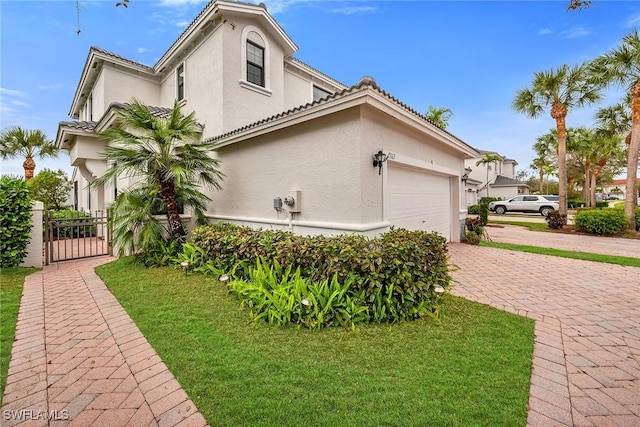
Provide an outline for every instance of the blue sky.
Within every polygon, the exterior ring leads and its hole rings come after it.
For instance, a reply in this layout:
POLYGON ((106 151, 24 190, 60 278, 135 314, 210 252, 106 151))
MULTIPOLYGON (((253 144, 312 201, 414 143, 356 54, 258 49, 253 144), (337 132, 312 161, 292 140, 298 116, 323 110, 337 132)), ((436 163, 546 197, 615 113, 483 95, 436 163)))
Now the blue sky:
MULTIPOLYGON (((618 45, 621 38, 640 25, 640 2, 595 0, 589 10, 566 11, 567 0, 545 1, 352 1, 266 0, 267 8, 298 46, 296 57, 347 85, 354 85, 365 74, 374 77, 381 88, 418 111, 425 112, 429 105, 449 108, 453 111, 448 130, 476 148, 496 151, 519 162, 518 170, 527 169, 533 157, 531 145, 555 124, 547 114, 534 120, 513 112, 511 104, 517 90, 529 85, 535 71, 589 60, 618 45)), ((129 8, 115 7, 115 0, 80 0, 79 22, 75 1, 0 1, 0 128, 16 125, 44 130, 53 140, 59 121, 67 120, 71 101, 90 46, 95 45, 135 61, 152 66, 207 2, 195 0, 130 0, 129 8)), ((567 126, 593 125, 594 108, 570 111, 567 126)), ((36 173, 45 167, 71 170, 66 154, 57 159, 37 160, 36 173)), ((1 162, 2 174, 22 174, 22 159, 1 162)), ((601 105, 608 105, 620 100, 620 90, 611 90, 601 105)))

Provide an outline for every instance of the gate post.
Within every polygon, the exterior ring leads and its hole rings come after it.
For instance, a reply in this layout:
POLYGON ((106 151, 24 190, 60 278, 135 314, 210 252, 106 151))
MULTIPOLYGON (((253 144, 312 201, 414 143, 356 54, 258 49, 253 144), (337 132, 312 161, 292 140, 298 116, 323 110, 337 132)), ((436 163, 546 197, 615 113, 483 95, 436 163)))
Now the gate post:
POLYGON ((43 246, 43 203, 39 201, 34 201, 32 205, 32 213, 31 218, 32 222, 31 237, 26 249, 27 253, 25 258, 19 265, 22 267, 42 267, 43 246))

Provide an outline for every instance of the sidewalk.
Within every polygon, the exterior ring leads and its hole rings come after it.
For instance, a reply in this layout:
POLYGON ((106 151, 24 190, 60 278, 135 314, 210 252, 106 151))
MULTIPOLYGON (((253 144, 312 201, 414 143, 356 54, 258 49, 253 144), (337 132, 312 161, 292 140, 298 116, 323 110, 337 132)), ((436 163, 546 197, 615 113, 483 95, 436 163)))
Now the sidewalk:
POLYGON ((27 277, 25 281, 6 386, 3 399, 1 425, 107 427, 130 426, 205 426, 206 422, 179 384, 127 314, 94 271, 95 266, 112 261, 113 257, 98 257, 81 260, 57 263, 27 277))

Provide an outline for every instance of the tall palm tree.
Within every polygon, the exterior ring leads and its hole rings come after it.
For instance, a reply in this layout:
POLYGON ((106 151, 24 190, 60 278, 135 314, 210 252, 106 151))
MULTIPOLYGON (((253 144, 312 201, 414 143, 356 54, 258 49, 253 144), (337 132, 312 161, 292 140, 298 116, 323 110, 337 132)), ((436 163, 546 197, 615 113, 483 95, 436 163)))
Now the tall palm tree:
POLYGON ((592 149, 591 156, 593 160, 594 166, 591 176, 590 191, 590 205, 595 207, 596 201, 596 188, 597 180, 603 170, 607 167, 613 166, 617 169, 619 165, 619 159, 624 156, 623 139, 620 134, 613 134, 596 130, 593 136, 591 149, 592 149))
POLYGON ((438 108, 430 105, 426 114, 425 115, 429 120, 441 128, 446 129, 448 125, 448 122, 452 115, 452 110, 446 107, 438 108))
POLYGON ((159 200, 166 213, 169 234, 176 239, 187 235, 179 213, 180 198, 184 204, 196 208, 198 216, 203 216, 204 203, 210 199, 198 190, 198 186, 202 184, 213 189, 220 189, 223 175, 219 170, 219 161, 209 156, 213 143, 196 142, 199 127, 193 113, 185 116, 181 111, 179 105, 175 103, 168 117, 160 117, 152 113, 147 106, 134 98, 126 107, 116 111, 117 124, 99 135, 110 143, 104 151, 104 158, 112 166, 100 177, 93 182, 92 186, 98 186, 124 175, 140 177, 140 184, 131 188, 116 201, 116 205, 121 208, 122 218, 115 219, 114 224, 119 222, 125 229, 129 218, 134 221, 132 214, 137 209, 145 210, 134 219, 147 227, 145 233, 153 235, 158 233, 158 228, 145 222, 145 218, 150 219, 153 204, 159 200))
POLYGON ((3 159, 19 157, 24 157, 25 159, 23 166, 25 173, 25 181, 29 181, 34 175, 36 164, 33 157, 43 158, 57 156, 59 149, 41 130, 37 130, 24 129, 19 126, 13 126, 2 131, 0 135, 0 155, 3 159))
POLYGON ((586 64, 571 66, 564 64, 558 68, 534 73, 534 78, 531 87, 525 88, 518 91, 512 105, 515 110, 525 114, 532 118, 540 116, 546 108, 550 107, 550 115, 556 122, 558 137, 558 165, 560 214, 567 214, 567 189, 566 140, 566 116, 571 108, 584 106, 600 100, 600 87, 589 77, 586 64))
POLYGON ((495 165, 496 162, 503 160, 502 156, 495 153, 485 152, 484 153, 483 157, 476 162, 476 166, 484 165, 486 169, 486 183, 487 197, 490 197, 489 192, 489 172, 490 166, 488 165, 492 163, 495 165))
POLYGON ((636 28, 632 33, 625 36, 618 47, 614 48, 595 59, 590 66, 590 70, 595 77, 599 78, 602 82, 626 87, 631 98, 631 135, 629 142, 627 156, 627 175, 625 205, 625 213, 628 219, 630 229, 635 229, 635 216, 634 212, 637 201, 637 180, 638 158, 640 154, 640 36, 636 28))
POLYGON ((555 170, 555 163, 554 154, 557 150, 557 132, 552 129, 549 133, 539 137, 532 147, 536 155, 532 162, 531 167, 539 171, 539 190, 541 194, 544 194, 544 176, 549 174, 555 170))

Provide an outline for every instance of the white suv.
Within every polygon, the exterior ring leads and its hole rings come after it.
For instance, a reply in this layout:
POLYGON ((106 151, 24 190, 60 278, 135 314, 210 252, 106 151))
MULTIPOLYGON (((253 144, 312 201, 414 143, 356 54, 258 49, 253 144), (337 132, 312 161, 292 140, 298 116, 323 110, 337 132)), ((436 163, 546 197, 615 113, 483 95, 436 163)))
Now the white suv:
POLYGON ((551 195, 519 195, 503 201, 494 201, 490 202, 488 207, 490 211, 499 214, 503 214, 507 212, 539 212, 541 215, 546 216, 551 212, 559 209, 559 196, 551 195))

